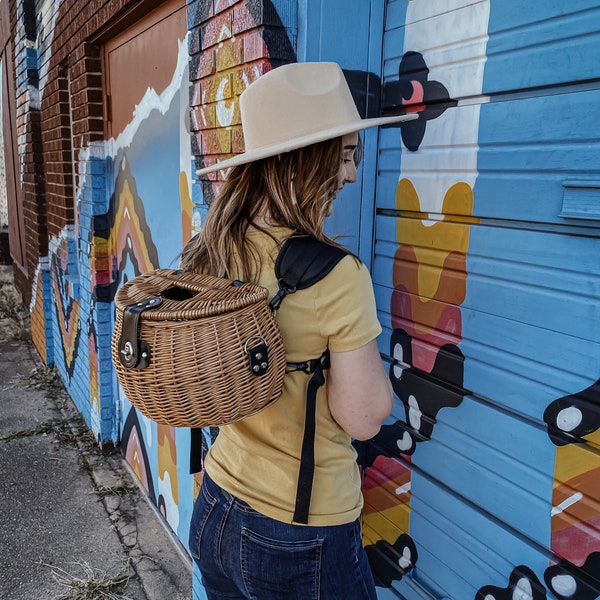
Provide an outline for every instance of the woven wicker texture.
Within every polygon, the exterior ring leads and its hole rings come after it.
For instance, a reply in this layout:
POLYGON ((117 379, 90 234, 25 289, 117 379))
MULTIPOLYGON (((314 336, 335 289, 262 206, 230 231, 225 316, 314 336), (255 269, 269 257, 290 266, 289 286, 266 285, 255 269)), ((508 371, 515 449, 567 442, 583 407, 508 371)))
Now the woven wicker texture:
POLYGON ((116 294, 116 322, 112 340, 112 356, 118 380, 130 402, 145 415, 158 423, 184 427, 220 426, 257 413, 280 396, 285 372, 285 354, 280 332, 267 300, 268 293, 265 288, 249 283, 235 288, 230 280, 193 273, 179 273, 173 270, 161 269, 138 276, 126 283, 116 294), (161 296, 163 300, 160 306, 142 312, 139 323, 139 338, 150 346, 150 363, 146 368, 126 369, 119 359, 119 343, 123 326, 123 312, 126 307, 153 296, 161 296), (252 374, 248 355, 244 348, 249 339, 259 334, 268 344, 269 366, 265 375, 257 376, 252 374), (169 298, 187 295, 192 297, 179 300, 169 298))

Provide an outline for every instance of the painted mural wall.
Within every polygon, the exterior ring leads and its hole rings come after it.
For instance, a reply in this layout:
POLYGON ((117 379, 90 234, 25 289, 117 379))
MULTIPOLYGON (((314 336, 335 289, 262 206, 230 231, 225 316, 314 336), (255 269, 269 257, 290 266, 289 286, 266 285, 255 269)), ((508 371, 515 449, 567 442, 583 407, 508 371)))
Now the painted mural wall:
MULTIPOLYGON (((383 29, 371 30, 371 43, 383 51, 382 71, 367 74, 381 85, 381 112, 417 111, 419 120, 379 131, 377 167, 375 203, 374 238, 360 241, 373 246, 372 274, 384 333, 379 342, 397 398, 393 415, 372 443, 356 446, 365 476, 364 541, 382 598, 481 600, 594 600, 600 596, 600 208, 599 122, 591 108, 599 104, 599 8, 590 0, 519 3, 514 0, 372 1, 385 16, 383 29)), ((49 253, 39 259, 31 300, 33 340, 45 361, 56 365, 69 392, 100 444, 120 443, 127 461, 177 537, 185 543, 196 488, 189 471, 190 431, 155 425, 133 408, 116 383, 109 353, 116 287, 145 270, 176 265, 181 248, 199 226, 219 185, 218 174, 196 182, 195 169, 243 149, 236 96, 253 80, 283 62, 296 61, 300 12, 296 0, 191 1, 185 5, 186 21, 166 49, 173 65, 169 77, 151 80, 125 124, 106 139, 82 146, 74 155, 75 221, 49 240, 49 253)), ((30 67, 17 81, 19 143, 26 145, 26 125, 40 107, 55 46, 54 23, 66 6, 61 0, 39 0, 32 5, 36 35, 16 33, 15 60, 30 67)), ((339 37, 335 21, 323 16, 320 26, 323 37, 339 37)), ((205 453, 217 432, 206 429, 200 453, 205 453)), ((204 597, 196 572, 193 594, 204 597)))
MULTIPOLYGON (((167 43, 160 42, 161 60, 170 60, 173 73, 156 72, 156 82, 149 77, 144 95, 131 104, 131 115, 103 141, 90 143, 76 150, 74 197, 77 220, 49 240, 49 255, 41 257, 35 274, 30 307, 34 342, 44 361, 56 366, 68 391, 100 444, 120 444, 126 460, 178 539, 186 546, 191 512, 196 491, 190 469, 190 431, 155 424, 135 410, 117 384, 111 361, 110 344, 114 320, 114 295, 119 286, 136 275, 158 267, 175 268, 180 251, 200 225, 219 181, 194 182, 194 171, 202 162, 243 149, 236 96, 250 83, 274 66, 272 61, 295 60, 292 50, 293 27, 285 28, 273 3, 217 2, 214 15, 205 2, 180 2, 183 16, 178 34, 167 43), (282 29, 276 36, 271 29, 263 39, 262 26, 266 24, 282 29)), ((31 40, 16 51, 25 54, 35 78, 21 79, 18 91, 27 107, 20 122, 21 139, 25 140, 26 123, 41 106, 48 69, 52 61, 54 24, 68 7, 59 0, 45 0, 30 14, 37 28, 31 40)), ((207 432, 204 452, 212 441, 211 432, 207 432)), ((111 102, 128 102, 128 98, 117 99, 117 88, 111 102)))
MULTIPOLYGON (((79 150, 76 165, 75 203, 78 221, 51 239, 49 255, 41 259, 35 279, 31 305, 32 321, 44 322, 44 329, 36 328, 36 345, 47 362, 55 364, 71 396, 100 444, 120 444, 127 461, 177 537, 187 540, 187 525, 193 501, 193 480, 189 474, 189 432, 155 424, 136 412, 117 386, 111 362, 110 344, 114 319, 114 295, 117 288, 131 277, 157 267, 174 267, 183 244, 192 236, 192 161, 188 119, 189 91, 189 43, 186 3, 181 2, 180 28, 177 35, 161 46, 162 59, 173 65, 172 73, 157 73, 156 82, 148 78, 146 90, 135 102, 128 121, 103 142, 93 142, 79 150)), ((44 37, 40 53, 52 53, 52 42, 44 37)), ((53 3, 54 11, 64 10, 61 3, 53 3)), ((43 92, 43 77, 40 77, 40 96, 43 92)))
POLYGON ((381 133, 377 201, 378 208, 374 272, 380 309, 387 326, 380 348, 390 356, 390 375, 399 403, 392 419, 363 451, 366 471, 365 542, 378 583, 391 589, 380 597, 437 598, 590 600, 600 597, 600 490, 598 444, 600 432, 599 261, 597 128, 579 110, 598 101, 598 83, 582 87, 581 81, 598 77, 597 33, 592 25, 600 17, 596 3, 529 3, 458 0, 436 3, 388 2, 384 38, 383 111, 404 104, 421 114, 418 121, 381 133))

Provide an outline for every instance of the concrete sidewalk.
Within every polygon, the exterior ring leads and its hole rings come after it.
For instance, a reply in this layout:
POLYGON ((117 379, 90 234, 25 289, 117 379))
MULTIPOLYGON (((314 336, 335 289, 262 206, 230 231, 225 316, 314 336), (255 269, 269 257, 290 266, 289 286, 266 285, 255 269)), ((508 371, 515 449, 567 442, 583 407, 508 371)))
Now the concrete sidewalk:
POLYGON ((27 312, 14 310, 15 294, 12 284, 12 266, 0 269, 0 532, 0 597, 4 600, 80 600, 129 598, 133 600, 186 600, 191 598, 191 570, 189 560, 169 535, 125 465, 119 452, 102 453, 64 389, 54 369, 44 366, 28 338, 27 312))

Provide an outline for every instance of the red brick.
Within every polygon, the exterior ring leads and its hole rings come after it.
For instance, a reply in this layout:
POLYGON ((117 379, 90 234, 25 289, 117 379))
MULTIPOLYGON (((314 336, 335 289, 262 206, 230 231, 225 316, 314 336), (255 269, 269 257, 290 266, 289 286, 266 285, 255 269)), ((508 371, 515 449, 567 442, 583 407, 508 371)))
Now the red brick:
POLYGON ((232 27, 234 35, 236 35, 253 28, 258 25, 247 8, 245 4, 235 7, 233 12, 232 27))
POLYGON ((200 30, 201 40, 201 49, 205 50, 227 39, 231 38, 233 34, 232 29, 233 10, 232 12, 222 14, 209 20, 200 30))
POLYGON ((235 154, 244 152, 245 148, 243 133, 242 127, 237 127, 232 129, 232 150, 235 154))
POLYGON ((215 104, 206 104, 196 108, 196 109, 191 110, 191 126, 194 131, 197 131, 203 129, 210 129, 216 127, 215 104))
POLYGON ((214 0, 214 13, 217 14, 220 12, 224 11, 233 6, 237 4, 242 4, 241 0, 214 0))
POLYGON ((258 29, 251 34, 244 37, 243 40, 244 62, 248 63, 255 60, 269 58, 269 54, 268 49, 258 29))

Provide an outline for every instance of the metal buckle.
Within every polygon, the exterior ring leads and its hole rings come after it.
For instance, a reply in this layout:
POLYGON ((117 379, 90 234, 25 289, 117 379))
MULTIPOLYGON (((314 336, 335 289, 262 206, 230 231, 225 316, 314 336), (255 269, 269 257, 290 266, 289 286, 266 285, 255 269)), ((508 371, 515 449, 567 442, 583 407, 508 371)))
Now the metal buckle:
POLYGON ((159 297, 150 297, 133 305, 127 306, 123 311, 122 329, 118 347, 120 363, 127 369, 142 369, 148 366, 150 362, 150 348, 147 343, 139 338, 139 322, 141 314, 148 309, 155 308, 161 304, 163 300, 159 297))

